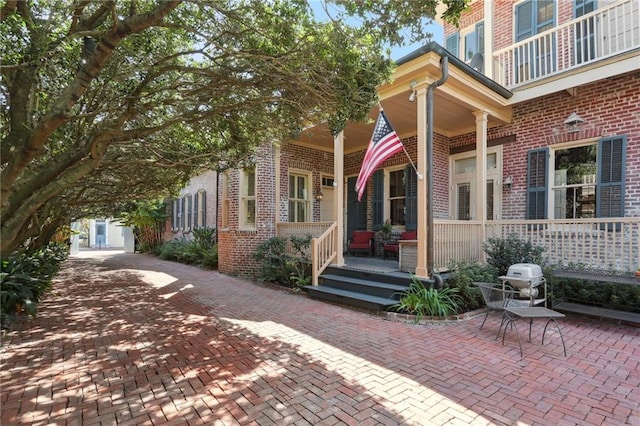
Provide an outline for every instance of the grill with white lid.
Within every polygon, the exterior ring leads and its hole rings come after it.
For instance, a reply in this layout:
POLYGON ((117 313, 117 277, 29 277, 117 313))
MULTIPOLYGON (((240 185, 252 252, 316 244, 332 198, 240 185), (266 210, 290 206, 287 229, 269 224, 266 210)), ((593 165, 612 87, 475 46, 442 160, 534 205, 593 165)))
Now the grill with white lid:
POLYGON ((512 264, 508 269, 507 275, 498 277, 502 281, 504 286, 507 282, 513 287, 518 289, 521 298, 529 298, 532 306, 540 304, 544 302, 546 308, 546 293, 547 295, 546 281, 543 275, 541 267, 539 265, 527 263, 512 264), (539 292, 537 287, 544 283, 544 297, 537 299, 539 292))

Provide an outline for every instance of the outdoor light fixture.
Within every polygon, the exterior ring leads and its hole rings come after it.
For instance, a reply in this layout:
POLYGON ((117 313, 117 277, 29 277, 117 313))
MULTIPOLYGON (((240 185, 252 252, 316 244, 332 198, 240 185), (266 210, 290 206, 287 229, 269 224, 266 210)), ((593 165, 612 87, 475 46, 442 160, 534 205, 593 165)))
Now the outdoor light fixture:
POLYGON ((324 196, 321 190, 316 194, 315 199, 315 200, 319 202, 322 201, 324 196))
POLYGON ((509 175, 504 179, 503 183, 503 187, 507 190, 510 190, 512 186, 513 182, 513 177, 510 175, 509 175))
POLYGON ((586 121, 583 119, 574 111, 574 112, 570 114, 568 118, 564 121, 565 126, 566 126, 569 133, 576 133, 580 131, 580 125, 586 121))
POLYGON ((408 99, 410 103, 411 102, 414 102, 416 98, 417 94, 417 89, 416 91, 415 87, 417 84, 415 81, 410 84, 411 92, 411 93, 408 99))

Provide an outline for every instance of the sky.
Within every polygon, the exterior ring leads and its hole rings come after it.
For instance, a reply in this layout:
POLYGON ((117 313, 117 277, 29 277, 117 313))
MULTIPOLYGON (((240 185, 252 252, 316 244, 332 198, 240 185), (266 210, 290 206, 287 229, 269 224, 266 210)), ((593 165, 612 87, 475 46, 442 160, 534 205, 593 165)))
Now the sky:
MULTIPOLYGON (((391 59, 397 60, 403 57, 417 49, 425 45, 430 41, 434 41, 443 46, 444 46, 444 31, 441 25, 435 22, 427 26, 426 31, 432 34, 432 39, 410 44, 400 47, 394 46, 391 50, 391 59)), ((327 18, 322 6, 323 2, 319 0, 308 0, 316 16, 320 19, 327 18)), ((354 23, 358 23, 357 22, 354 18, 354 23)))

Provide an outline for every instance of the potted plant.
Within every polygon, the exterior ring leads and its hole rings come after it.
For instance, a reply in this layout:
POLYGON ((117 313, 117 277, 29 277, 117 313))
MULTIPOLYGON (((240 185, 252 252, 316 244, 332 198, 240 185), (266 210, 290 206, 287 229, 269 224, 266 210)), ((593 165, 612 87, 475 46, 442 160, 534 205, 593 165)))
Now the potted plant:
POLYGON ((388 218, 382 226, 379 232, 379 235, 384 244, 388 243, 390 239, 391 234, 393 227, 391 222, 388 218))

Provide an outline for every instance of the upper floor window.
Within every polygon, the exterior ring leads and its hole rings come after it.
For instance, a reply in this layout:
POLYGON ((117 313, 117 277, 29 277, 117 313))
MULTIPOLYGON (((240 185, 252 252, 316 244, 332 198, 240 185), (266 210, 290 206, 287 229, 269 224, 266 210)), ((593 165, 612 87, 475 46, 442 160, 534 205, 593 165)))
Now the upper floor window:
POLYGON ((555 24, 555 6, 556 2, 552 0, 528 0, 521 3, 516 6, 516 41, 521 41, 552 28, 555 24))
POLYGON ((256 228, 256 173, 255 166, 253 168, 242 170, 240 174, 241 179, 240 212, 239 226, 243 228, 256 228))
POLYGON ((309 221, 310 208, 309 189, 309 176, 301 173, 291 173, 289 176, 289 222, 305 222, 309 221))
POLYGON ((447 37, 445 43, 447 50, 455 56, 460 58, 472 67, 480 72, 484 70, 484 22, 481 21, 472 26, 466 28, 459 33, 457 32, 447 37))

